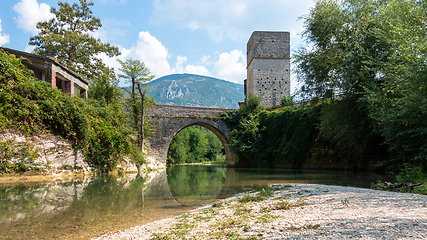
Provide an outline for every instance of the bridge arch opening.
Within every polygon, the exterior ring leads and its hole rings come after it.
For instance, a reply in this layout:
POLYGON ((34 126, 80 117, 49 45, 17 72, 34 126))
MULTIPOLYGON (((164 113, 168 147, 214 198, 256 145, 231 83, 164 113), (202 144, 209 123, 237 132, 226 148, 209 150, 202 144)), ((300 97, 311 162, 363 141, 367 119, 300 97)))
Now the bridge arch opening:
POLYGON ((232 158, 231 152, 228 146, 228 141, 225 135, 215 127, 207 123, 201 122, 194 122, 178 129, 175 134, 171 137, 168 147, 167 160, 167 164, 197 163, 210 162, 227 164, 227 159, 232 158))

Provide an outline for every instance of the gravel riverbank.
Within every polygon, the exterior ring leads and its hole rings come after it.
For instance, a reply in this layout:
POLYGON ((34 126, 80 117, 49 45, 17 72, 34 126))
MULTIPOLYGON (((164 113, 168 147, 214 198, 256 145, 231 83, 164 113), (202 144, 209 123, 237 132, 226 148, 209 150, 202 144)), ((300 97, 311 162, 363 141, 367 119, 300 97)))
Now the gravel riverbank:
POLYGON ((93 239, 343 239, 347 238, 358 239, 427 239, 427 195, 399 193, 349 187, 301 184, 271 186, 270 188, 260 188, 257 192, 241 194, 216 204, 199 208, 193 211, 178 217, 154 222, 122 231, 101 236, 93 239))

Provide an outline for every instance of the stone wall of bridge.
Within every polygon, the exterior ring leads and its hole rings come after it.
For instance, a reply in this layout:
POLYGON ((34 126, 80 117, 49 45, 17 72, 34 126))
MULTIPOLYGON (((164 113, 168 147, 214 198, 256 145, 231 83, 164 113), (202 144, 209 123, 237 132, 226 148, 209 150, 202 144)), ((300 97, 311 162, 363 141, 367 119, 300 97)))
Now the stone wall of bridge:
POLYGON ((229 109, 203 108, 199 107, 188 107, 161 105, 153 105, 146 108, 145 115, 149 117, 149 122, 153 127, 153 132, 149 138, 144 139, 144 144, 148 149, 150 154, 160 161, 166 163, 168 150, 170 143, 175 135, 183 129, 190 126, 198 125, 206 128, 212 131, 220 140, 224 147, 228 167, 229 166, 235 166, 235 153, 228 147, 229 137, 229 130, 224 122, 220 118, 221 114, 226 111, 232 111, 229 109))

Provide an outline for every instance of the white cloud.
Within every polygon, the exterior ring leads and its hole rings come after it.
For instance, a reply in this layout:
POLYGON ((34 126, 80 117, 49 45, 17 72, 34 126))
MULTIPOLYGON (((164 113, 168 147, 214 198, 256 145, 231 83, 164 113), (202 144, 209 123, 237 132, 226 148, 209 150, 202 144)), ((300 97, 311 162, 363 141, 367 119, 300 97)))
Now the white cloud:
POLYGON ((210 73, 205 66, 189 65, 184 65, 187 63, 187 57, 181 56, 177 56, 177 60, 175 66, 175 67, 173 70, 174 73, 188 73, 200 75, 205 75, 209 76, 211 74, 210 73))
POLYGON ((214 0, 210 1, 192 0, 153 0, 154 11, 149 21, 154 24, 166 24, 171 23, 183 28, 187 28, 194 31, 200 29, 205 31, 209 34, 210 38, 218 42, 226 39, 241 40, 248 39, 251 33, 256 30, 289 31, 292 33, 291 37, 297 39, 298 45, 300 40, 296 32, 300 33, 302 22, 297 22, 297 20, 302 14, 307 14, 309 10, 314 4, 314 0, 232 0, 214 0))
POLYGON ((219 59, 215 62, 214 66, 215 72, 220 78, 237 83, 243 83, 244 79, 246 79, 246 69, 245 65, 246 59, 244 54, 239 50, 234 50, 230 52, 226 52, 219 54, 219 59))
POLYGON ((131 54, 134 58, 139 59, 145 62, 147 67, 152 71, 152 73, 158 76, 161 75, 165 75, 171 73, 171 68, 168 61, 168 49, 158 40, 148 32, 140 32, 138 41, 136 46, 131 48, 131 54))
MULTIPOLYGON (((166 75, 174 73, 189 73, 203 75, 210 75, 210 74, 206 67, 201 65, 200 66, 187 64, 187 57, 183 56, 177 56, 176 60, 175 67, 171 68, 169 61, 169 56, 168 49, 157 39, 148 32, 141 31, 139 35, 136 45, 128 49, 122 47, 120 48, 121 54, 118 58, 121 60, 132 59, 143 61, 150 70, 153 75, 157 78, 166 75)), ((101 54, 100 57, 104 63, 111 67, 115 68, 117 74, 119 71, 120 65, 115 58, 108 58, 105 54, 101 54)))
POLYGON ((212 63, 209 61, 211 57, 210 55, 207 56, 203 56, 201 60, 201 63, 205 65, 209 65, 212 63))
POLYGON ((27 45, 24 50, 24 51, 28 53, 32 53, 34 50, 36 46, 33 46, 27 45))
POLYGON ((188 60, 187 57, 181 56, 177 56, 176 61, 177 59, 175 66, 174 72, 178 73, 182 73, 184 72, 184 68, 183 66, 187 61, 188 60))
MULTIPOLYGON (((145 66, 149 68, 152 74, 156 77, 167 75, 172 73, 172 71, 168 61, 168 51, 166 47, 159 41, 153 36, 148 32, 141 31, 138 36, 137 43, 129 49, 123 47, 119 47, 121 54, 118 58, 123 61, 130 59, 139 60, 144 62, 145 66)), ((114 68, 116 73, 120 73, 118 69, 122 66, 117 62, 116 58, 110 58, 104 54, 100 54, 99 58, 100 57, 106 65, 114 68)))
POLYGON ((0 46, 1 46, 10 42, 9 39, 9 35, 3 34, 1 34, 2 30, 1 23, 1 18, 0 21, 0 46))
POLYGON ((35 27, 38 22, 49 20, 55 16, 50 12, 50 8, 51 8, 48 4, 44 3, 38 3, 37 0, 23 0, 12 7, 18 13, 18 17, 14 19, 18 22, 18 28, 20 28, 27 32, 29 32, 33 34, 37 34, 39 30, 35 27))
POLYGON ((205 66, 190 65, 186 65, 185 70, 184 72, 198 75, 210 76, 211 75, 210 73, 205 66))
POLYGON ((155 9, 153 14, 150 19, 150 22, 156 24, 161 24, 171 22, 177 23, 181 27, 193 30, 202 29, 206 30, 211 38, 216 41, 222 41, 225 35, 230 36, 234 38, 239 29, 231 29, 227 27, 247 13, 247 4, 245 0, 237 0, 233 1, 225 0, 210 1, 190 0, 154 0, 153 4, 155 9))

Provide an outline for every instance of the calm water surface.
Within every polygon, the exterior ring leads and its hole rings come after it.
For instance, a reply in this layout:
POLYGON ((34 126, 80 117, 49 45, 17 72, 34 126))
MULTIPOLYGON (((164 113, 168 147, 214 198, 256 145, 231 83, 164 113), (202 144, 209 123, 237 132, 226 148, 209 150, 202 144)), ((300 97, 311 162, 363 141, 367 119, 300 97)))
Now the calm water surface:
POLYGON ((0 239, 86 239, 110 232, 121 230, 165 218, 179 215, 201 205, 217 201, 231 196, 237 193, 250 190, 253 184, 309 183, 364 187, 369 187, 371 183, 380 180, 389 180, 390 176, 371 173, 312 171, 236 169, 229 169, 217 166, 173 166, 162 172, 154 172, 144 176, 138 175, 108 176, 71 180, 59 180, 46 183, 21 183, 0 185, 0 239))

